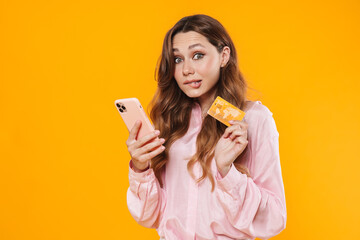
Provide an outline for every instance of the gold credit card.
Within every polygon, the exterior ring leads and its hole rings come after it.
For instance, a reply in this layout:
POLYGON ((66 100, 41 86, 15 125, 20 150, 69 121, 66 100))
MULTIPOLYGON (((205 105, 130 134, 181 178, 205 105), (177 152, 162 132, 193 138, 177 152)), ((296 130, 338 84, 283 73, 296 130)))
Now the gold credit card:
POLYGON ((225 100, 218 96, 215 100, 210 108, 207 113, 213 117, 227 126, 231 126, 232 125, 228 122, 231 120, 236 120, 241 121, 245 115, 245 112, 244 112, 231 104, 225 100))

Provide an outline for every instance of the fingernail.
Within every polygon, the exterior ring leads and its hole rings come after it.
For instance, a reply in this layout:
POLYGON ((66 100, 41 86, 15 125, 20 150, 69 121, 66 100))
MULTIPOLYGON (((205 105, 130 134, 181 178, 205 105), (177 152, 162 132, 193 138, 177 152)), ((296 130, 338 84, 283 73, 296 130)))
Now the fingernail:
POLYGON ((155 132, 156 135, 159 135, 160 133, 159 129, 158 131, 157 129, 155 132))
POLYGON ((232 120, 229 121, 230 124, 234 124, 234 121, 232 120))

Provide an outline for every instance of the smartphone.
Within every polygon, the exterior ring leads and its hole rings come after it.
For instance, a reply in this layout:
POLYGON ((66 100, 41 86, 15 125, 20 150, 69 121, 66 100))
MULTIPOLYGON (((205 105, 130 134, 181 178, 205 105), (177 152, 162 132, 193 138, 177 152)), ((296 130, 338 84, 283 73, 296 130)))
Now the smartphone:
POLYGON ((139 139, 155 130, 137 98, 129 98, 125 99, 121 99, 115 100, 115 105, 119 112, 129 132, 130 132, 137 120, 141 120, 142 124, 139 131, 137 136, 136 139, 139 139))

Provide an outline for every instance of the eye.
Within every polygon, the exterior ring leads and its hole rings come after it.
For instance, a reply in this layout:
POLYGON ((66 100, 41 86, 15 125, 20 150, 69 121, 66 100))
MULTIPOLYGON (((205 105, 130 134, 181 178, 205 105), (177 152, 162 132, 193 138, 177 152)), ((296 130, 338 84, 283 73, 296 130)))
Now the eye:
POLYGON ((196 60, 200 59, 204 57, 204 54, 200 53, 195 53, 194 57, 192 57, 196 60))
POLYGON ((175 63, 176 64, 181 62, 183 60, 179 57, 175 57, 174 61, 175 63))

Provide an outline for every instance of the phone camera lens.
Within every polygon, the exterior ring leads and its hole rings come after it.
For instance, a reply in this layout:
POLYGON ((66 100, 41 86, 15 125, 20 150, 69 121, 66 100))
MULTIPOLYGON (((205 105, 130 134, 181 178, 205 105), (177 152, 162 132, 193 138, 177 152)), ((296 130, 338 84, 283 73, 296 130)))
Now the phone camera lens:
POLYGON ((124 111, 120 108, 119 109, 119 110, 122 114, 124 111))
POLYGON ((116 103, 116 106, 119 108, 122 106, 118 103, 116 103))
POLYGON ((124 105, 120 107, 123 108, 121 109, 126 110, 126 107, 124 105))

